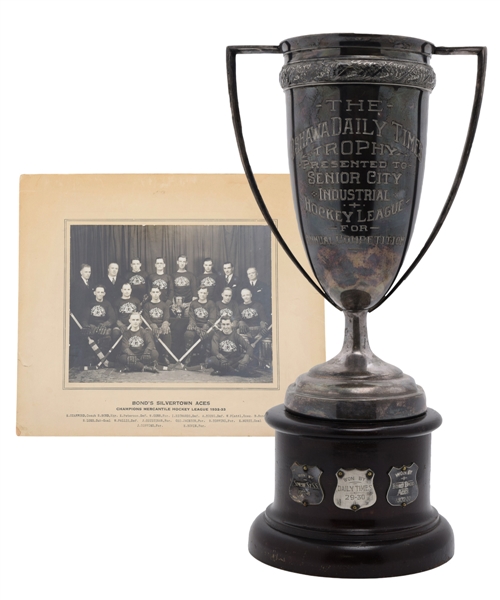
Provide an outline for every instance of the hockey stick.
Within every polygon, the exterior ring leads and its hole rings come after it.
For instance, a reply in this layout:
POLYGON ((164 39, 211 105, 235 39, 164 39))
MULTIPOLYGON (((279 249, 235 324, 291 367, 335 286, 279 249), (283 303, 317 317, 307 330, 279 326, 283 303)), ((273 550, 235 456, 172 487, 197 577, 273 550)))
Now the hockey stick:
MULTIPOLYGON (((87 338, 90 346, 99 359, 101 359, 96 368, 98 368, 103 362, 106 367, 110 366, 106 359, 107 355, 105 356, 100 349, 94 339, 92 339, 88 334, 87 338)), ((70 310, 70 315, 81 331, 84 329, 72 312, 70 310)))
MULTIPOLYGON (((264 336, 261 334, 259 334, 251 345, 253 349, 261 340, 262 340, 264 336)), ((270 331, 272 327, 272 323, 267 329, 267 331, 270 331)))
MULTIPOLYGON (((120 335, 120 336, 113 345, 104 358, 104 361, 102 359, 100 363, 99 362, 96 368, 100 368, 99 367, 106 359, 113 351, 123 338, 123 334, 120 335)), ((138 311, 142 318, 142 310, 138 311)), ((131 325, 130 324, 127 328, 128 331, 131 327, 131 325)))
MULTIPOLYGON (((110 355, 123 338, 123 333, 116 341, 108 352, 104 358, 104 361, 102 359, 100 363, 99 362, 96 368, 100 368, 98 367, 103 363, 101 362, 107 362, 106 360, 109 355, 110 355)), ((127 329, 128 329, 131 327, 129 326, 127 329)))
MULTIPOLYGON (((178 358, 175 355, 163 341, 162 341, 159 336, 157 339, 164 348, 174 359, 177 363, 180 362, 178 358)), ((150 325, 145 318, 141 315, 142 320, 151 331, 153 331, 150 325)))
MULTIPOLYGON (((199 338, 195 344, 193 344, 179 360, 178 362, 181 363, 194 349, 197 345, 201 343, 202 339, 201 337, 199 338)), ((212 331, 214 327, 218 324, 222 317, 218 317, 220 318, 207 330, 205 337, 212 331)))

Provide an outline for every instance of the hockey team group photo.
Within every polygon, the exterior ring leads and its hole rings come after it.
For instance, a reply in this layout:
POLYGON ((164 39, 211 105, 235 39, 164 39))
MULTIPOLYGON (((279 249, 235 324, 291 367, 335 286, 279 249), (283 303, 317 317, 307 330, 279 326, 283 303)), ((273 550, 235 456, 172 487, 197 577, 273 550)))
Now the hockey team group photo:
POLYGON ((68 382, 73 383, 162 383, 228 383, 235 384, 269 383, 273 381, 271 253, 271 237, 268 227, 257 225, 70 225, 70 281, 68 382))

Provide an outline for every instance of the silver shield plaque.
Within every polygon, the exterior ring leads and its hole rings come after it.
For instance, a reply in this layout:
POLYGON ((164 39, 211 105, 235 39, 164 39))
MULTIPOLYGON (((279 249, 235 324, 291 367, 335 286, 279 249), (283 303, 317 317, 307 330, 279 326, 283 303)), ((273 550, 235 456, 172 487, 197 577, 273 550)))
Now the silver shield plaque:
POLYGON ((414 462, 411 466, 394 467, 389 471, 390 483, 387 495, 387 500, 390 505, 404 507, 413 502, 417 499, 419 490, 416 478, 418 470, 418 466, 414 462))
POLYGON ((321 504, 324 498, 324 493, 320 483, 320 478, 323 471, 316 466, 305 465, 295 462, 291 467, 292 474, 289 491, 290 496, 292 500, 305 506, 321 504))
POLYGON ((337 486, 333 496, 334 503, 338 508, 355 511, 370 507, 375 504, 377 498, 373 484, 374 476, 373 470, 369 469, 360 470, 358 469, 339 469, 336 474, 337 478, 337 486))

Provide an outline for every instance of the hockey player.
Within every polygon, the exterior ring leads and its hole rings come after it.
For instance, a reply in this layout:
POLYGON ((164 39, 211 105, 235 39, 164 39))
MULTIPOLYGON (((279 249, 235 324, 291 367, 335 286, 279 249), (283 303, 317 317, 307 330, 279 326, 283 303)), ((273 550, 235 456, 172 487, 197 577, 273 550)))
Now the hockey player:
POLYGON ((221 279, 219 275, 213 271, 213 263, 212 258, 208 257, 203 260, 203 267, 204 271, 202 275, 198 278, 198 284, 199 288, 206 288, 208 292, 208 299, 214 301, 218 298, 219 292, 221 285, 221 279))
POLYGON ((174 296, 175 300, 170 309, 173 350, 177 356, 181 356, 184 352, 186 331, 189 324, 189 309, 191 301, 197 299, 196 286, 196 278, 193 273, 189 272, 186 268, 188 261, 186 255, 179 255, 177 259, 177 270, 173 275, 174 296), (182 309, 182 314, 179 310, 182 309))
MULTIPOLYGON (((208 292, 206 288, 200 288, 198 291, 198 299, 192 301, 189 310, 189 324, 184 335, 185 345, 186 352, 199 338, 206 340, 207 333, 210 328, 217 320, 217 310, 215 304, 210 300, 208 300, 208 292)), ((206 342, 199 345, 205 347, 201 349, 202 359, 206 349, 206 342)), ((187 358, 185 364, 190 364, 192 355, 191 353, 187 358)))
POLYGON ((186 270, 187 262, 187 257, 184 255, 180 255, 177 260, 178 269, 173 276, 174 290, 174 297, 182 297, 182 301, 183 307, 186 311, 185 315, 187 316, 187 312, 189 308, 189 303, 197 298, 196 289, 196 278, 193 273, 186 270))
POLYGON ((252 372, 250 366, 253 353, 253 349, 249 342, 234 330, 232 324, 231 319, 223 317, 220 322, 220 331, 218 328, 212 337, 211 344, 211 356, 206 360, 206 367, 214 369, 211 375, 238 375, 243 376, 248 375, 252 372))
POLYGON ((172 341, 172 350, 176 356, 182 356, 185 351, 184 335, 189 323, 189 316, 186 316, 186 309, 182 296, 177 296, 169 307, 169 318, 172 341))
POLYGON ((272 360, 272 344, 268 329, 268 318, 261 303, 257 301, 253 301, 252 292, 245 288, 241 292, 243 302, 239 307, 241 318, 239 324, 239 333, 251 343, 255 342, 257 337, 261 336, 262 341, 260 343, 258 355, 261 366, 265 366, 270 368, 272 360))
POLYGON ((232 323, 233 328, 237 328, 240 318, 241 318, 238 303, 233 297, 233 290, 229 287, 225 287, 221 294, 222 300, 218 300, 216 303, 217 313, 218 311, 218 317, 225 318, 230 318, 232 323))
POLYGON ((133 312, 129 317, 130 328, 124 332, 118 362, 126 366, 121 372, 135 371, 139 371, 155 373, 159 372, 155 365, 158 358, 158 352, 156 351, 153 336, 150 331, 141 327, 141 315, 137 312, 133 312))
POLYGON ((145 303, 143 307, 143 311, 142 315, 151 328, 157 350, 160 356, 160 362, 164 365, 169 365, 168 353, 160 342, 160 339, 169 349, 172 343, 169 320, 169 308, 170 302, 167 303, 161 300, 161 290, 157 285, 153 285, 150 291, 151 300, 145 303))
POLYGON ((241 292, 243 302, 239 307, 241 317, 239 325, 240 333, 247 336, 253 340, 257 335, 267 333, 268 322, 266 314, 261 303, 257 301, 253 301, 253 297, 252 292, 248 289, 244 288, 241 292))
POLYGON ((147 272, 142 270, 142 266, 140 260, 137 258, 133 258, 130 263, 131 269, 125 276, 125 281, 129 283, 132 287, 132 295, 137 298, 143 301, 148 292, 147 285, 147 281, 149 276, 147 272))
POLYGON ((161 293, 161 301, 165 302, 173 300, 173 284, 171 276, 165 272, 165 262, 162 256, 155 259, 155 274, 151 274, 148 279, 149 289, 150 291, 153 286, 158 286, 161 293))
POLYGON ((113 343, 126 331, 129 323, 130 315, 135 312, 138 312, 141 308, 139 300, 132 296, 132 286, 128 283, 124 283, 121 288, 122 296, 115 302, 116 324, 112 331, 113 343))
POLYGON ((104 298, 106 294, 104 285, 97 285, 93 293, 95 297, 93 302, 89 304, 82 318, 82 334, 86 337, 91 337, 96 343, 101 352, 106 355, 110 349, 112 344, 111 338, 112 328, 115 324, 116 320, 115 312, 109 301, 104 298))

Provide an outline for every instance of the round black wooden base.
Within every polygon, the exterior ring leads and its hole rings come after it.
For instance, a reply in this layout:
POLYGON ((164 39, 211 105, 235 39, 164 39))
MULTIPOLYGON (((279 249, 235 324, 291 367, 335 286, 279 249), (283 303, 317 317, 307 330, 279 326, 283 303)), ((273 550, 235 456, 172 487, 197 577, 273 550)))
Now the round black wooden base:
POLYGON ((249 550, 254 557, 267 564, 281 569, 310 575, 346 578, 367 578, 399 576, 428 570, 443 564, 452 558, 454 549, 453 533, 449 524, 430 504, 430 450, 431 432, 441 424, 441 416, 431 409, 419 417, 388 422, 349 422, 318 420, 295 415, 280 405, 267 412, 266 420, 276 431, 276 486, 274 503, 256 519, 250 531, 249 550), (352 489, 354 501, 345 503, 345 493, 341 509, 333 501, 338 485, 341 490, 352 489), (355 482, 349 475, 360 473, 369 475, 369 480, 355 482))

